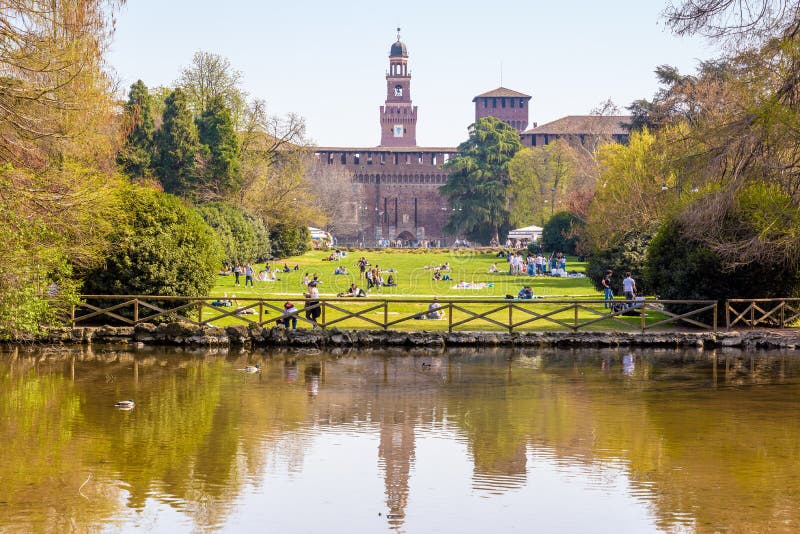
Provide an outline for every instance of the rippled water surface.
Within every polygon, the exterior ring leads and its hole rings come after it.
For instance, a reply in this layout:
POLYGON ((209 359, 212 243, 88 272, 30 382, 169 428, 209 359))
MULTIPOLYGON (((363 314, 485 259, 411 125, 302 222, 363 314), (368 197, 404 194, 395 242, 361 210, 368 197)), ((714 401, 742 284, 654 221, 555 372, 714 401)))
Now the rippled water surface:
POLYGON ((414 533, 567 532, 800 532, 800 353, 771 353, 586 350, 564 351, 471 350, 444 352, 227 352, 85 347, 74 349, 5 349, 0 356, 0 532, 183 531, 365 533, 392 531, 414 533), (135 399, 133 410, 116 409, 115 401, 135 399), (242 370, 257 363, 261 372, 249 373, 242 370))

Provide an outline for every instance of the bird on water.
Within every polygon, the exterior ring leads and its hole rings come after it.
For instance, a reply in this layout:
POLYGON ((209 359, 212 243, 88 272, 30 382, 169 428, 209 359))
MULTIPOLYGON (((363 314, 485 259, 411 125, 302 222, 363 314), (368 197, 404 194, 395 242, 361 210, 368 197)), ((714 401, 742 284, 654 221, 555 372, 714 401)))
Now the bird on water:
POLYGON ((119 401, 115 403, 115 407, 119 408, 120 409, 133 409, 135 405, 135 403, 133 399, 129 399, 131 400, 127 400, 119 401))

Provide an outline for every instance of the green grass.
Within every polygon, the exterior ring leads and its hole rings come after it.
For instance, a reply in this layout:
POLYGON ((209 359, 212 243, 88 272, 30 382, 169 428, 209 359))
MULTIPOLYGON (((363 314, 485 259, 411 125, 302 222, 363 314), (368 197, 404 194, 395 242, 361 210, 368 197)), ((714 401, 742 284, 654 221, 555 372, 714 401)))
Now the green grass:
MULTIPOLYGON (((315 251, 271 264, 282 267, 285 262, 291 269, 297 264, 300 270, 287 273, 279 273, 277 282, 255 282, 255 287, 244 288, 244 276, 239 287, 234 287, 234 276, 219 276, 211 296, 234 295, 238 297, 289 297, 300 298, 305 289, 301 284, 304 274, 317 274, 321 283, 319 288, 321 297, 330 297, 347 290, 353 281, 366 290, 366 281, 359 277, 359 270, 356 263, 362 254, 374 265, 379 265, 386 280, 390 268, 395 270, 394 275, 399 286, 369 291, 369 297, 386 297, 405 298, 438 296, 442 298, 478 298, 503 297, 507 294, 515 295, 523 285, 531 285, 536 296, 547 298, 602 298, 602 294, 594 289, 588 278, 571 278, 512 276, 507 274, 508 265, 504 258, 496 258, 494 254, 480 253, 470 249, 451 252, 419 252, 411 250, 391 250, 376 252, 351 252, 339 262, 323 261, 328 252, 315 251), (451 281, 434 281, 432 270, 425 270, 427 266, 440 265, 449 261, 451 268, 451 281), (451 288, 461 281, 492 284, 494 286, 476 290, 451 288), (337 265, 345 265, 349 274, 336 276, 332 273, 337 265), (489 268, 495 261, 503 273, 488 274, 489 268)), ((568 258, 567 269, 571 271, 584 272, 585 264, 576 262, 574 258, 568 258)), ((264 264, 255 265, 256 272, 263 268, 264 264)))
MULTIPOLYGON (((396 302, 364 313, 363 317, 379 322, 395 320, 425 311, 430 298, 437 296, 442 299, 498 299, 498 304, 470 304, 464 306, 479 315, 503 304, 502 298, 509 294, 515 295, 523 285, 531 285, 536 296, 548 299, 602 299, 602 294, 595 290, 588 278, 573 278, 514 276, 507 274, 508 265, 504 258, 497 258, 494 254, 465 249, 456 251, 436 252, 405 250, 351 252, 339 262, 323 261, 329 252, 316 251, 270 264, 281 267, 286 264, 292 269, 298 264, 299 270, 279 274, 276 282, 255 282, 255 287, 244 287, 244 276, 240 280, 240 286, 234 286, 234 276, 220 276, 212 293, 214 297, 235 295, 239 306, 249 306, 248 298, 274 298, 292 300, 301 308, 304 289, 301 283, 304 273, 317 274, 321 283, 319 287, 321 297, 335 297, 337 293, 346 291, 353 281, 366 290, 366 281, 361 277, 356 262, 362 254, 374 265, 379 265, 386 279, 388 269, 393 269, 398 286, 371 290, 368 297, 394 300, 411 299, 426 299, 420 303, 396 302), (451 265, 451 281, 434 281, 432 267, 447 262, 451 265), (493 285, 479 290, 453 288, 461 280, 472 283, 485 283, 493 285), (348 275, 332 275, 336 265, 345 265, 348 275), (496 263, 501 273, 487 273, 492 263, 496 263)), ((401 330, 447 330, 448 321, 409 320, 390 327, 401 330)), ((454 328, 458 330, 488 330, 501 331, 505 328, 486 320, 476 320, 454 328)), ((334 304, 352 312, 365 310, 378 304, 358 299, 334 304)), ((551 322, 540 319, 518 328, 524 330, 552 330, 565 328, 551 322)), ((357 318, 348 318, 334 325, 343 328, 378 328, 378 326, 357 318)), ((535 302, 523 304, 538 313, 553 311, 564 306, 535 302)), ((590 327, 597 330, 626 329, 624 325, 607 319, 590 327)), ((551 317, 569 323, 574 322, 574 310, 564 310, 551 317)), ((508 308, 487 315, 502 324, 508 322, 508 308)), ((568 257, 567 270, 584 273, 585 265, 568 257)), ((233 316, 214 321, 215 325, 241 324, 242 320, 233 316)), ((329 307, 324 318, 329 322, 346 315, 329 307)), ((517 322, 533 317, 520 310, 513 310, 513 321, 517 322)), ((453 310, 453 322, 471 317, 465 311, 453 310)), ((634 329, 639 325, 639 317, 620 317, 634 329)), ((264 308, 263 319, 278 318, 278 312, 264 308)), ((581 321, 598 317, 582 310, 578 316, 581 321)), ((648 313, 647 321, 652 322, 660 318, 659 314, 648 313)), ((208 320, 217 313, 208 309, 203 318, 208 320)), ((592 304, 591 308, 603 311, 603 304, 592 304)), ((260 315, 244 316, 256 322, 260 315)), ((265 266, 260 264, 253 267, 257 272, 265 266)), ((301 321, 297 327, 304 328, 309 325, 301 321)))

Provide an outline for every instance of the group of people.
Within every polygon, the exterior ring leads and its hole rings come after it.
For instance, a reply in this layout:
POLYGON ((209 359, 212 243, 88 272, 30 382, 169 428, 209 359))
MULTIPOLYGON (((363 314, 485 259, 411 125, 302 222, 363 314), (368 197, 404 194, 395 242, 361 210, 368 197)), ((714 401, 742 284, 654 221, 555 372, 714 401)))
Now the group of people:
POLYGON ((263 269, 256 274, 255 269, 250 263, 241 264, 237 263, 231 267, 226 269, 220 273, 225 275, 234 274, 234 286, 240 286, 240 280, 243 275, 245 279, 245 287, 249 286, 254 288, 254 281, 272 282, 281 280, 276 275, 281 272, 289 273, 293 270, 295 271, 299 270, 299 265, 295 265, 293 269, 285 263, 282 268, 278 266, 272 267, 268 262, 263 269))
MULTIPOLYGON (((514 253, 508 250, 505 254, 501 251, 498 256, 505 256, 508 266, 508 274, 513 275, 544 276, 567 276, 567 268, 566 256, 561 252, 553 253, 549 258, 545 258, 543 254, 539 253, 535 254, 529 253, 525 257, 522 252, 514 253)), ((501 272, 496 263, 489 268, 489 273, 501 272)))
MULTIPOLYGON (((631 307, 634 302, 643 297, 637 297, 637 289, 635 280, 631 277, 631 272, 626 272, 625 277, 622 282, 622 290, 626 301, 624 306, 631 307)), ((604 293, 604 302, 605 308, 614 309, 615 305, 614 300, 614 292, 612 278, 613 274, 612 270, 607 270, 600 283, 604 293)))

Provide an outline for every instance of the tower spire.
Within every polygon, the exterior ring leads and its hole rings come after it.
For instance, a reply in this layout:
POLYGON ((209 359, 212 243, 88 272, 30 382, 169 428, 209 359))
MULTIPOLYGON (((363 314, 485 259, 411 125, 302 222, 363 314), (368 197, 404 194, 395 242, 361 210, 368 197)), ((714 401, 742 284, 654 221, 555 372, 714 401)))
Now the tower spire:
POLYGON ((399 27, 397 27, 397 40, 400 41, 400 34, 401 28, 399 27))

